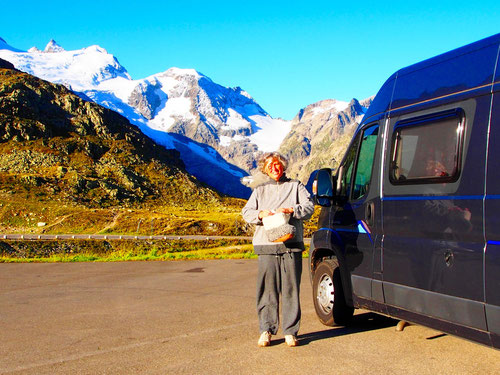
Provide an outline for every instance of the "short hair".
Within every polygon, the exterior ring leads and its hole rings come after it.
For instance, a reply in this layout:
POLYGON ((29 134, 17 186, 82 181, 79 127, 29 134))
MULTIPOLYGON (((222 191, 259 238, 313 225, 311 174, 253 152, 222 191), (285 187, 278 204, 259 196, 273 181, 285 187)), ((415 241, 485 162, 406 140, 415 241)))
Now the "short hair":
POLYGON ((261 157, 258 162, 258 167, 261 172, 265 174, 266 174, 265 168, 269 159, 274 159, 278 160, 283 167, 283 171, 285 171, 286 170, 288 165, 288 161, 284 156, 277 152, 268 152, 261 157))

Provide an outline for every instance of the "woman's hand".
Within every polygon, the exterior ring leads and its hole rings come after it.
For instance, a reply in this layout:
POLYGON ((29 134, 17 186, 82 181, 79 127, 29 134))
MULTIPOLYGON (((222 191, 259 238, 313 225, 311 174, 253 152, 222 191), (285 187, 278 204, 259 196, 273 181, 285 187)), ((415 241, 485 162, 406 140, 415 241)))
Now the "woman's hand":
POLYGON ((259 212, 258 217, 261 220, 265 217, 273 215, 273 212, 268 210, 263 210, 259 212))
POLYGON ((294 210, 292 207, 288 208, 285 208, 281 207, 276 210, 276 212, 279 212, 287 214, 293 214, 294 210))

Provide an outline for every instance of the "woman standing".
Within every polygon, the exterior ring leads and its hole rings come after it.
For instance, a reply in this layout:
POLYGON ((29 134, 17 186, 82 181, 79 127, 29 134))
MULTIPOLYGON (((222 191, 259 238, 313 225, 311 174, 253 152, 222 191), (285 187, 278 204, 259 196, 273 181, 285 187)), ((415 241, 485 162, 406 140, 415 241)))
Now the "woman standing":
POLYGON ((256 228, 252 243, 256 254, 258 255, 257 300, 257 310, 261 335, 257 344, 262 347, 270 345, 272 335, 276 335, 279 325, 279 298, 281 293, 282 303, 282 329, 288 346, 298 346, 297 334, 299 329, 301 314, 299 295, 302 269, 302 254, 304 250, 302 221, 310 218, 314 210, 314 205, 310 196, 303 184, 298 181, 287 178, 284 173, 288 163, 286 159, 276 151, 264 155, 259 161, 259 169, 271 179, 255 189, 242 211, 243 219, 249 223, 256 224, 256 228), (268 238, 261 219, 276 213, 290 214, 289 224, 295 228, 294 237, 284 242, 271 242, 268 238))

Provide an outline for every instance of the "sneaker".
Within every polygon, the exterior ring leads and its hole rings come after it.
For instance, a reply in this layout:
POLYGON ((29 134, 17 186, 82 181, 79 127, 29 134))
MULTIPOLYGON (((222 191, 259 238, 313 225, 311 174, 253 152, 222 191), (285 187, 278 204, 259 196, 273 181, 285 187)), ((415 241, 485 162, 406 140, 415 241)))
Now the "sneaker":
POLYGON ((294 335, 285 335, 285 339, 286 343, 289 347, 294 347, 299 345, 299 341, 297 339, 294 335))
POLYGON ((268 331, 263 331, 258 341, 258 346, 261 347, 265 347, 270 345, 271 339, 271 333, 268 331))

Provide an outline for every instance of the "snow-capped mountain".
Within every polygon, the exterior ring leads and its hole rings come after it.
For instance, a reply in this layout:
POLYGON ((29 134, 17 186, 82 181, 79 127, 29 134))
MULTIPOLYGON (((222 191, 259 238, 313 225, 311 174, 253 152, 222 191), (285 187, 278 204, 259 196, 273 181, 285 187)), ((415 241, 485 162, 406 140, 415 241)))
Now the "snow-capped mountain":
POLYGON ((18 69, 54 83, 63 84, 81 96, 118 112, 126 117, 146 134, 165 147, 180 149, 188 171, 203 181, 211 184, 221 192, 234 195, 240 185, 242 191, 236 196, 248 196, 248 190, 240 184, 240 179, 248 173, 237 165, 243 166, 248 170, 255 164, 254 153, 276 149, 289 130, 289 122, 273 119, 241 88, 227 88, 217 84, 196 70, 172 68, 141 80, 133 80, 115 57, 99 46, 92 46, 74 51, 66 51, 52 39, 43 51, 33 48, 25 52, 10 46, 2 39, 0 43, 0 57, 13 63, 18 69), (214 185, 212 174, 221 170, 230 175, 230 180, 222 179, 214 185), (191 166, 206 164, 206 168, 195 168, 191 166), (172 137, 173 132, 184 137, 172 137), (214 157, 219 152, 223 157, 214 157), (201 144, 195 148, 196 142, 201 144))
POLYGON ((273 119, 250 95, 239 87, 231 88, 221 86, 196 70, 173 68, 135 81, 113 55, 97 45, 73 51, 66 51, 52 39, 43 51, 35 47, 23 52, 10 46, 0 37, 0 57, 14 64, 16 68, 51 82, 65 85, 82 97, 118 112, 140 128, 142 132, 163 146, 179 150, 189 172, 227 195, 247 197, 250 191, 240 183, 241 178, 255 171, 257 158, 264 152, 279 150, 291 158, 290 177, 307 180, 306 173, 333 158, 329 153, 330 146, 339 136, 352 130, 362 117, 365 103, 360 104, 355 98, 349 103, 330 99, 310 105, 300 111, 294 120, 273 119))

